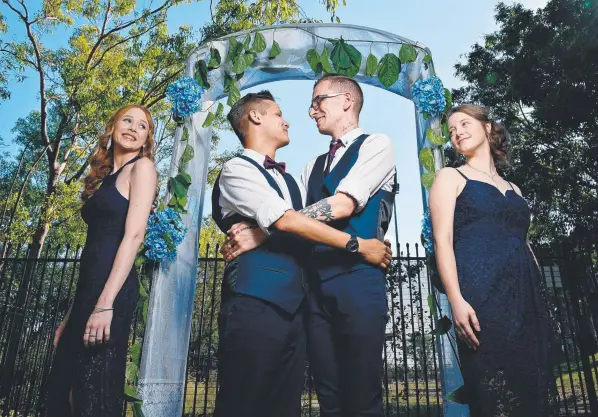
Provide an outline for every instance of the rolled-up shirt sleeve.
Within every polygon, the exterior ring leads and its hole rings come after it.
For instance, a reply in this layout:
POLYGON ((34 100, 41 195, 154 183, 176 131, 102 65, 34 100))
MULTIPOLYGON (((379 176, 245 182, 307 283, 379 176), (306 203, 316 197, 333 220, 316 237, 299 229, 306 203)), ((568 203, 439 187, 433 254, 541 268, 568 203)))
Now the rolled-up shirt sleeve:
POLYGON ((370 198, 383 187, 383 185, 392 180, 395 174, 394 150, 390 138, 383 134, 373 134, 368 137, 361 146, 357 160, 347 175, 339 184, 335 193, 344 193, 352 197, 357 203, 356 212, 360 212, 365 206, 370 198))
POLYGON ((220 189, 220 205, 223 209, 237 213, 256 221, 258 225, 264 232, 269 233, 269 227, 293 207, 282 198, 278 194, 268 183, 261 173, 253 166, 237 160, 232 160, 225 164, 220 175, 219 183, 220 189))

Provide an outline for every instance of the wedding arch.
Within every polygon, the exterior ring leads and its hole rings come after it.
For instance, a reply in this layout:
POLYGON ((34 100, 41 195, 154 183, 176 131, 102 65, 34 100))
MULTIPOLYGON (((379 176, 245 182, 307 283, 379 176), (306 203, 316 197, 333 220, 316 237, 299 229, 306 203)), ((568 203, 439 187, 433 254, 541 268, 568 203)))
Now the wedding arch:
MULTIPOLYGON (((211 125, 215 118, 224 111, 224 104, 217 102, 225 97, 229 106, 239 99, 243 90, 261 84, 284 80, 316 80, 324 73, 340 73, 352 77, 358 82, 378 87, 411 100, 415 103, 416 136, 420 165, 422 200, 427 212, 428 190, 432 183, 435 171, 443 166, 442 145, 447 142, 448 132, 442 116, 452 105, 450 94, 435 75, 431 52, 425 46, 402 37, 376 29, 342 24, 294 24, 251 29, 207 42, 191 53, 186 64, 185 76, 169 86, 168 97, 173 105, 173 114, 179 120, 170 168, 169 190, 163 205, 172 208, 179 213, 188 231, 174 261, 162 261, 153 276, 139 376, 139 395, 143 401, 142 409, 145 417, 181 416, 185 382, 185 372, 194 304, 198 262, 199 238, 206 186, 212 133, 211 125)), ((445 415, 451 415, 451 395, 462 383, 452 340, 446 337, 437 337, 445 415)), ((436 334, 450 334, 450 310, 445 296, 440 292, 431 290, 432 298, 428 303, 435 317, 441 310, 446 317, 437 317, 436 334)), ((426 248, 429 256, 432 250, 428 244, 426 248)))

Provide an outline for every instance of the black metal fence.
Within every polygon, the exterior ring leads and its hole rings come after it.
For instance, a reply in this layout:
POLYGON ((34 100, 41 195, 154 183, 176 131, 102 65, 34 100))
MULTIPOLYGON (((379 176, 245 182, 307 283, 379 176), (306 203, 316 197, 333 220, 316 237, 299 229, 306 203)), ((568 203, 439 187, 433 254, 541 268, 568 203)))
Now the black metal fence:
MULTIPOLYGON (((79 248, 47 248, 38 259, 28 259, 26 249, 20 246, 2 247, 0 262, 0 416, 43 416, 43 393, 52 358, 52 341, 55 328, 64 315, 73 296, 78 276, 79 248)), ((429 271, 422 248, 417 245, 400 245, 394 249, 399 255, 394 261, 388 276, 389 319, 384 357, 385 373, 383 383, 386 416, 442 416, 441 382, 436 339, 434 334, 435 320, 431 315, 428 300, 430 281, 429 271)), ((562 416, 597 415, 596 388, 598 377, 598 277, 596 268, 598 255, 595 243, 578 250, 560 251, 556 253, 540 253, 539 261, 561 327, 562 341, 566 356, 556 379, 562 416)), ((220 299, 220 286, 224 264, 216 247, 206 247, 199 261, 195 309, 192 325, 184 399, 183 415, 187 417, 212 416, 218 383, 216 350, 218 345, 217 319, 220 299)), ((319 416, 319 410, 307 367, 302 407, 304 416, 319 416)), ((135 319, 131 338, 132 342, 142 340, 143 329, 135 319)), ((131 415, 127 407, 122 415, 131 415)))

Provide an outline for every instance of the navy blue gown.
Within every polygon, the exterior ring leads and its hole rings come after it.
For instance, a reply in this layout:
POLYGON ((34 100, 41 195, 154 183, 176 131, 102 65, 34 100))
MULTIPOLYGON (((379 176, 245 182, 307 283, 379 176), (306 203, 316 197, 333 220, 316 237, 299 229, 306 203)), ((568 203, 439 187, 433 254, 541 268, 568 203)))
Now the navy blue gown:
POLYGON ((136 161, 137 157, 130 161, 114 174, 105 177, 100 187, 82 207, 82 216, 88 227, 86 242, 81 256, 79 279, 70 317, 59 341, 48 382, 47 417, 116 417, 122 415, 125 374, 129 334, 133 315, 139 296, 139 286, 136 270, 132 268, 113 304, 114 311, 110 331, 110 340, 94 347, 84 347, 83 336, 87 322, 103 290, 124 234, 129 201, 117 189, 115 183, 119 174, 125 166, 136 161), (69 404, 69 391, 73 388, 73 414, 69 404))
POLYGON ((467 182, 456 202, 454 217, 454 250, 462 296, 474 308, 482 330, 476 334, 481 346, 475 352, 458 339, 460 363, 471 417, 548 417, 557 415, 554 368, 560 349, 555 325, 542 277, 526 242, 530 219, 530 211, 527 202, 511 188, 504 194, 491 184, 469 179, 458 170, 467 182))

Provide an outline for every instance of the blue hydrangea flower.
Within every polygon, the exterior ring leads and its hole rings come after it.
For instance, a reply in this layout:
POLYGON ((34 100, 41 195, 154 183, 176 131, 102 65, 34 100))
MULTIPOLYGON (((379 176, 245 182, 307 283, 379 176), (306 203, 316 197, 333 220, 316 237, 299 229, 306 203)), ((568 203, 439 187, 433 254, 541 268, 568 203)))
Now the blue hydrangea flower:
POLYGON ((172 111, 175 116, 182 118, 190 115, 200 110, 201 108, 201 99, 204 88, 193 78, 188 76, 184 76, 168 86, 166 93, 167 98, 172 104, 172 111))
POLYGON ((442 82, 437 76, 432 76, 425 80, 419 80, 414 83, 412 90, 412 94, 417 107, 421 111, 433 115, 442 112, 446 105, 446 99, 442 82))
POLYGON ((163 210, 157 211, 151 215, 148 221, 145 245, 146 251, 145 256, 149 259, 156 262, 165 261, 171 261, 176 260, 177 248, 183 240, 186 234, 187 229, 184 225, 179 213, 171 208, 163 210))
POLYGON ((433 253, 434 251, 433 236, 432 223, 429 211, 426 210, 424 213, 424 216, 421 223, 422 227, 422 232, 421 232, 423 244, 427 253, 433 253))

